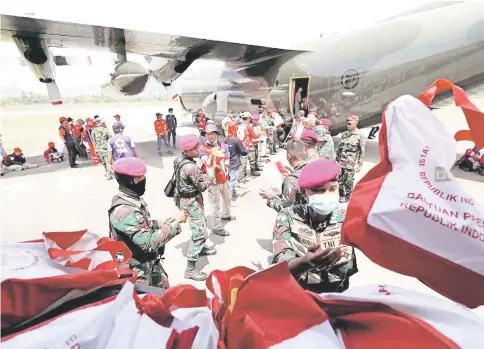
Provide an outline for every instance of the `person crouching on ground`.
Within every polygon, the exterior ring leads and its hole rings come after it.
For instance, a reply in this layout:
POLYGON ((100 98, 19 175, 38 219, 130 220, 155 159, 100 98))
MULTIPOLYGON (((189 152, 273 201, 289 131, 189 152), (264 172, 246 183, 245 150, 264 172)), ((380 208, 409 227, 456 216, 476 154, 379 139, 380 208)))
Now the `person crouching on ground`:
POLYGON ((64 155, 60 153, 59 152, 55 147, 55 143, 53 142, 49 142, 48 145, 48 149, 44 151, 44 158, 47 163, 57 162, 61 162, 64 161, 64 155))
POLYGON ((36 164, 31 164, 27 163, 25 158, 21 149, 17 147, 18 148, 14 148, 13 153, 6 156, 5 163, 6 169, 9 171, 21 171, 27 169, 36 168, 39 166, 36 164))

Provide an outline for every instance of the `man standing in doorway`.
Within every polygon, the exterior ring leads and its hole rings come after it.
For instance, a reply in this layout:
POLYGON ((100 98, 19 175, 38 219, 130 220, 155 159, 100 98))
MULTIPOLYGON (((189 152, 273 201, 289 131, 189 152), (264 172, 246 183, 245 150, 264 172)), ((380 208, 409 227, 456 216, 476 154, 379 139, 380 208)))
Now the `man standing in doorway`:
POLYGON ((67 118, 61 116, 59 119, 60 124, 59 131, 59 135, 62 142, 66 147, 68 152, 69 163, 71 168, 76 168, 80 166, 75 163, 76 158, 78 154, 74 140, 68 124, 67 118))
POLYGON ((168 126, 168 143, 170 142, 170 138, 172 138, 173 149, 174 148, 176 148, 176 136, 177 120, 174 114, 173 113, 173 108, 169 108, 168 110, 168 114, 166 117, 166 122, 168 126))
POLYGON ((295 95, 294 103, 294 107, 295 115, 297 115, 301 109, 302 98, 302 94, 303 90, 302 87, 299 87, 298 90, 295 95))
POLYGON ((120 122, 115 122, 112 127, 115 135, 108 140, 108 162, 111 167, 115 161, 121 158, 126 157, 138 157, 135 148, 135 144, 131 137, 124 135, 124 125, 120 122))

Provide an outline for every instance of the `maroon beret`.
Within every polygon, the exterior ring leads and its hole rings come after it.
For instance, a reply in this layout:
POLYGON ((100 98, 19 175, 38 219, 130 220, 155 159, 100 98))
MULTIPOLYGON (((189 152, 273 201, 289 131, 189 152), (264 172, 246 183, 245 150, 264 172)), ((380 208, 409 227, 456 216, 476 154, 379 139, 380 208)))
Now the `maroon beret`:
POLYGON ((349 115, 346 119, 346 121, 354 121, 359 122, 359 117, 355 115, 351 114, 353 115, 349 115))
POLYGON ((253 121, 258 121, 259 119, 259 114, 252 114, 251 117, 253 121))
POLYGON ((326 126, 330 126, 331 125, 331 121, 329 119, 325 118, 322 118, 324 119, 320 119, 322 120, 320 121, 322 125, 326 126))
POLYGON ((302 132, 301 137, 302 140, 310 140, 316 142, 318 142, 319 137, 317 133, 313 130, 307 130, 307 129, 302 132))
POLYGON ((147 169, 144 161, 139 158, 135 157, 123 157, 114 162, 113 167, 113 171, 116 173, 131 176, 141 176, 145 175, 147 169))
POLYGON ((199 145, 199 136, 195 134, 189 134, 185 135, 180 138, 180 143, 179 143, 181 151, 186 151, 191 150, 195 148, 199 145))
POLYGON ((341 166, 336 162, 330 160, 324 159, 320 159, 307 163, 302 169, 298 181, 300 189, 314 188, 319 187, 328 182, 336 180, 339 174, 341 166))

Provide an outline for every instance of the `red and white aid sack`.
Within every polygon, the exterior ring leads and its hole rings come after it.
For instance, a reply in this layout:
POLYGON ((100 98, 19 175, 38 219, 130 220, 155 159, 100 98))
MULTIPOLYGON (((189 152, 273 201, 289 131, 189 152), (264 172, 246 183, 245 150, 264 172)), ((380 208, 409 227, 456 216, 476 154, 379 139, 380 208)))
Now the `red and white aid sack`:
POLYGON ((210 310, 207 306, 205 291, 198 290, 191 286, 180 286, 161 295, 147 295, 141 298, 134 293, 134 285, 128 281, 117 296, 84 306, 37 325, 24 331, 2 338, 2 348, 7 349, 50 348, 92 348, 115 349, 148 349, 152 348, 163 349, 215 349, 218 341, 218 331, 215 327, 210 310), (177 309, 180 305, 185 308, 177 309))
POLYGON ((207 281, 207 287, 214 296, 211 300, 211 306, 220 334, 219 349, 239 349, 243 348, 260 349, 291 349, 296 348, 313 349, 343 349, 330 323, 328 316, 306 291, 302 289, 289 271, 287 261, 257 272, 245 267, 237 267, 224 272, 217 270, 211 273, 207 281))
POLYGON ((281 192, 282 184, 284 180, 291 171, 280 161, 272 161, 268 158, 265 162, 265 165, 262 172, 262 176, 267 186, 274 192, 281 192))
MULTIPOLYGON (((357 247, 376 263, 395 272, 415 277, 444 296, 472 308, 484 305, 484 208, 450 175, 450 169, 455 162, 456 142, 453 137, 424 103, 408 94, 390 103, 384 112, 379 139, 381 162, 365 175, 356 186, 349 204, 345 222, 342 228, 342 243, 357 247)), ((473 128, 481 119, 484 126, 484 116, 468 99, 463 90, 444 80, 439 80, 422 95, 421 99, 430 103, 429 92, 438 92, 436 85, 447 83, 452 88, 457 105, 462 108, 471 129, 467 134, 476 134, 473 128)), ((484 132, 481 138, 473 140, 477 143, 483 142, 484 132)))
POLYGON ((353 287, 342 293, 331 293, 315 295, 317 301, 328 315, 338 336, 346 349, 386 349, 391 348, 434 349, 471 349, 480 348, 484 342, 484 321, 476 314, 469 309, 457 303, 451 301, 389 285, 366 285, 353 287))
POLYGON ((57 307, 67 301, 81 296, 104 286, 117 284, 136 279, 136 273, 130 270, 118 271, 118 267, 128 262, 132 254, 124 243, 108 238, 102 238, 85 230, 85 231, 44 233, 44 239, 29 242, 1 244, 2 273, 1 290, 1 329, 10 328, 21 324, 57 307), (125 257, 122 263, 116 262, 116 256, 120 252, 125 257), (130 277, 120 279, 121 275, 130 277))

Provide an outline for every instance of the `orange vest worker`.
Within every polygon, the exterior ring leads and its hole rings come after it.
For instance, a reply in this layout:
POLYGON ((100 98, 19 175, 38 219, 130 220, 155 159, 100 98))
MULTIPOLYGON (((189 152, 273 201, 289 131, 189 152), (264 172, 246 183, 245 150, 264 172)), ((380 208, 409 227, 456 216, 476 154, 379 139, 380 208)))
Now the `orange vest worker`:
POLYGON ((168 126, 165 120, 161 119, 154 121, 154 125, 156 134, 162 136, 166 136, 168 131, 168 126))

